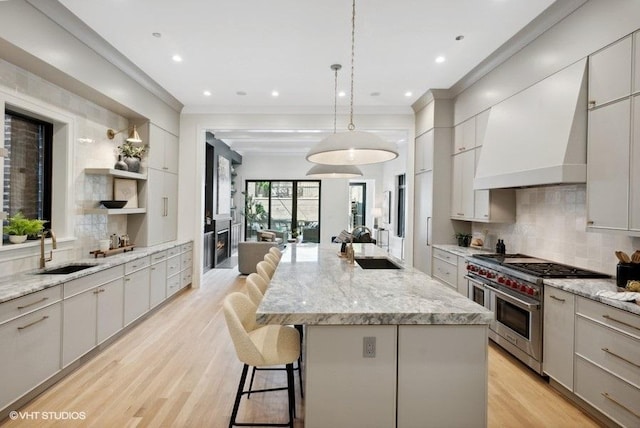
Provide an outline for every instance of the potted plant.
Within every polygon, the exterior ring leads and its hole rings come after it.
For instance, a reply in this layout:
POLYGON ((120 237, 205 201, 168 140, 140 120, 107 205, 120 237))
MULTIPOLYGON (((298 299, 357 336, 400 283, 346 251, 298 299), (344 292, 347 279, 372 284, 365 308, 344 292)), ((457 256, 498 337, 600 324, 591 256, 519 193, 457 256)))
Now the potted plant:
POLYGON ((463 233, 456 233, 455 236, 456 237, 458 246, 464 247, 468 247, 470 244, 472 236, 471 234, 463 233))
POLYGON ((254 200, 252 195, 247 195, 245 191, 241 193, 245 196, 245 205, 244 212, 241 214, 245 216, 246 222, 246 226, 249 232, 250 236, 253 234, 254 229, 254 225, 262 223, 266 219, 267 213, 262 203, 254 200))
POLYGON ((28 235, 37 235, 43 230, 45 221, 37 219, 27 219, 20 211, 12 217, 8 217, 8 224, 3 227, 3 233, 9 235, 10 242, 15 244, 22 243, 26 240, 28 235))
POLYGON ((128 171, 133 172, 139 172, 140 168, 140 162, 143 155, 146 151, 146 145, 137 146, 130 142, 126 141, 121 145, 117 147, 120 154, 127 165, 128 171))

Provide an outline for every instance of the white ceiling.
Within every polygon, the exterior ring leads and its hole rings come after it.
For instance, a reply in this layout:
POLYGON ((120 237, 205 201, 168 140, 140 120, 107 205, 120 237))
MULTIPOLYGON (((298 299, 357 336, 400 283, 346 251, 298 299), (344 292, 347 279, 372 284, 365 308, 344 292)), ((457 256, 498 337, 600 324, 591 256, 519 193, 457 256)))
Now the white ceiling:
MULTIPOLYGON (((334 82, 330 64, 342 63, 338 86, 348 94, 338 101, 341 111, 348 110, 351 36, 351 0, 180 0, 58 0, 67 8, 183 104, 185 113, 302 111, 329 114, 333 113, 334 82), (184 59, 178 64, 171 59, 177 53, 184 59), (272 97, 272 90, 277 90, 280 96, 272 97), (211 96, 203 96, 205 90, 211 91, 211 96), (154 37, 151 33, 161 33, 161 37, 154 37)), ((358 0, 356 5, 355 112, 411 112, 410 105, 430 88, 449 88, 552 4, 553 0, 358 0), (442 64, 434 61, 439 55, 447 58, 442 64), (454 40, 459 35, 465 36, 463 40, 454 40)), ((252 137, 260 138, 256 131, 252 137)))

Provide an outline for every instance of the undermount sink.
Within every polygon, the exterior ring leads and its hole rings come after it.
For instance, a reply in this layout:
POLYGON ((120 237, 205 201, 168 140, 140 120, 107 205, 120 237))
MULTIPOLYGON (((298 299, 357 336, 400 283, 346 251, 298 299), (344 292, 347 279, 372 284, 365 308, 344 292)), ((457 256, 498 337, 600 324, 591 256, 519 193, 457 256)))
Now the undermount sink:
POLYGON ((42 275, 63 275, 72 273, 87 269, 96 266, 96 264, 71 264, 62 266, 56 268, 46 269, 36 273, 42 275))
POLYGON ((366 258, 355 258, 355 260, 362 269, 401 269, 401 267, 394 263, 390 260, 384 257, 377 258, 370 257, 366 258))

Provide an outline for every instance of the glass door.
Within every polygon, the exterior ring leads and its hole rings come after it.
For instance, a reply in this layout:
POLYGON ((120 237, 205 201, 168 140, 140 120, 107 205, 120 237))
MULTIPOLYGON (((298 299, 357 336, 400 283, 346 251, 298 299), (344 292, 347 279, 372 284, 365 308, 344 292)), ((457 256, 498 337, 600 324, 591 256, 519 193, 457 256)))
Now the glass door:
POLYGON ((350 205, 350 225, 352 229, 358 226, 365 225, 366 201, 366 183, 350 183, 349 193, 350 205))
POLYGON ((292 230, 293 210, 294 183, 291 181, 271 181, 271 198, 270 221, 270 229, 276 230, 284 233, 284 237, 289 237, 292 230))
POLYGON ((302 242, 307 242, 320 243, 320 221, 319 217, 320 211, 320 181, 298 181, 296 192, 297 198, 296 211, 297 229, 297 233, 302 242))

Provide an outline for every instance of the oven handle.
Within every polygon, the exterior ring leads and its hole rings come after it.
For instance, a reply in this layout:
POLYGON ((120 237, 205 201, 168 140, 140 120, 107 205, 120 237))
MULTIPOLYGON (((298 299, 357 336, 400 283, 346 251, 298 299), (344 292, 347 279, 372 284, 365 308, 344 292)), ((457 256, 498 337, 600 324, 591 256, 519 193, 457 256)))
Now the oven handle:
POLYGON ((467 275, 466 274, 464 278, 473 283, 483 288, 484 288, 485 284, 474 277, 467 275))
POLYGON ((502 291, 488 285, 484 284, 485 289, 487 289, 497 294, 506 301, 511 303, 523 309, 532 310, 537 310, 541 304, 535 302, 534 304, 521 300, 510 295, 502 291))

